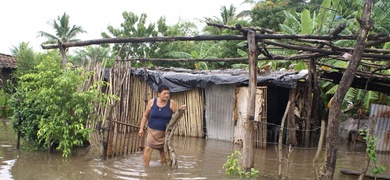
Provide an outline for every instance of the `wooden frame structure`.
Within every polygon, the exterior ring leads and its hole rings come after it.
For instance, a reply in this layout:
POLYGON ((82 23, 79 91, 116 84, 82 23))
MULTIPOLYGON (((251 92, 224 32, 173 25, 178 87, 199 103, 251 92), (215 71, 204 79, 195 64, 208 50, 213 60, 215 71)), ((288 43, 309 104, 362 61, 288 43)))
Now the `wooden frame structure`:
MULTIPOLYGON (((347 36, 339 35, 345 28, 345 24, 340 24, 331 34, 323 36, 313 35, 301 35, 277 34, 262 28, 244 28, 238 25, 234 26, 229 26, 210 23, 206 23, 217 28, 225 28, 242 32, 243 35, 213 36, 177 37, 150 37, 128 38, 116 38, 64 43, 59 45, 52 45, 42 46, 44 49, 65 48, 98 44, 121 43, 135 43, 152 42, 175 41, 197 41, 220 40, 247 40, 248 44, 248 58, 198 59, 168 59, 156 58, 134 59, 128 59, 125 61, 139 60, 144 61, 227 61, 248 62, 250 79, 249 86, 252 91, 249 92, 251 99, 255 99, 257 68, 257 60, 306 60, 309 66, 309 78, 308 76, 309 91, 314 93, 307 93, 307 99, 313 99, 308 107, 310 116, 306 117, 306 122, 318 117, 317 110, 319 106, 313 103, 318 102, 319 96, 319 77, 336 82, 339 82, 339 77, 330 76, 328 71, 321 69, 320 66, 326 66, 338 70, 340 75, 347 69, 328 64, 319 60, 326 57, 341 60, 349 60, 343 58, 343 54, 353 52, 354 48, 350 47, 341 47, 334 44, 333 41, 338 40, 356 40, 359 36, 347 36), (272 46, 296 51, 294 55, 288 56, 269 53, 267 49, 272 46)), ((380 70, 389 69, 389 65, 383 66, 379 66, 372 63, 363 63, 360 65, 375 69, 372 71, 360 71, 359 76, 368 81, 364 82, 366 89, 381 90, 389 90, 390 79, 388 74, 379 74, 380 70), (370 86, 365 85, 370 84, 370 86)), ((390 41, 390 36, 382 34, 368 35, 368 41, 363 51, 362 58, 367 60, 378 61, 390 61, 390 50, 376 49, 372 47, 385 43, 390 41)), ((254 102, 248 101, 248 119, 245 121, 247 129, 243 146, 244 156, 249 154, 249 158, 244 160, 244 168, 252 168, 254 159, 250 156, 253 155, 253 143, 252 139, 253 129, 254 102)), ((130 124, 118 123, 127 126, 131 126, 130 124)), ((111 124, 107 129, 112 129, 111 124)), ((116 78, 119 82, 121 78, 116 78)), ((137 149, 137 145, 136 148, 132 147, 131 149, 137 149)), ((294 96, 289 98, 293 100, 294 96)), ((116 122, 119 120, 115 120, 111 122, 116 122)), ((145 98, 149 96, 145 94, 145 98)), ((359 87, 363 86, 355 85, 359 87)))

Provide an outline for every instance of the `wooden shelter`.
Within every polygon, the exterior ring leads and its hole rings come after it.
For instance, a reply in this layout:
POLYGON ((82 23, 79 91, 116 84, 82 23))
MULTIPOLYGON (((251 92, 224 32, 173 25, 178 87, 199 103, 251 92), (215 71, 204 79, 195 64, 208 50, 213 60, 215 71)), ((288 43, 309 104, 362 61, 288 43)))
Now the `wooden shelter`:
MULTIPOLYGON (((171 98, 175 100, 179 106, 186 104, 187 109, 174 134, 181 136, 186 136, 224 140, 241 144, 244 130, 243 121, 247 113, 248 87, 248 71, 240 69, 203 71, 198 71, 170 68, 172 69, 163 68, 153 69, 131 68, 128 61, 121 61, 120 68, 111 68, 108 80, 121 79, 121 81, 112 81, 107 91, 115 94, 121 99, 113 105, 111 116, 105 119, 112 119, 111 123, 103 122, 111 125, 104 128, 109 130, 104 132, 108 134, 105 139, 107 145, 104 151, 108 157, 131 153, 143 148, 143 140, 137 136, 138 128, 145 106, 149 99, 157 97, 157 85, 162 84, 169 85, 171 92, 171 98)), ((319 127, 311 123, 302 122, 307 113, 303 107, 307 105, 307 71, 282 71, 258 76, 257 81, 258 82, 255 113, 255 145, 259 147, 266 147, 267 142, 276 144, 282 116, 290 97, 297 97, 289 110, 291 115, 288 119, 286 130, 288 134, 286 141, 292 142, 296 146, 312 146, 318 137, 319 127), (304 132, 312 132, 307 134, 304 132)))
MULTIPOLYGON (((349 61, 341 56, 355 49, 336 45, 331 41, 338 40, 357 40, 357 35, 339 35, 346 26, 341 24, 329 35, 305 35, 277 34, 263 28, 244 28, 238 25, 234 27, 216 24, 208 23, 209 26, 214 26, 218 28, 226 28, 241 31, 245 35, 204 36, 188 37, 151 37, 129 38, 116 38, 64 43, 61 47, 85 46, 94 44, 115 43, 130 43, 176 41, 236 40, 248 40, 248 58, 202 59, 169 59, 157 58, 120 60, 112 71, 110 79, 114 86, 110 87, 108 91, 121 97, 120 101, 112 104, 112 113, 103 114, 106 120, 102 125, 104 131, 111 140, 104 142, 103 146, 109 147, 103 154, 110 156, 134 151, 142 146, 142 140, 137 139, 135 134, 141 114, 148 99, 154 97, 154 93, 141 79, 139 83, 124 64, 134 60, 148 61, 226 61, 249 62, 249 73, 247 73, 249 92, 247 110, 248 114, 244 122, 250 124, 245 131, 245 138, 250 137, 253 130, 258 127, 252 125, 251 121, 255 119, 255 103, 257 87, 262 85, 256 82, 256 68, 257 60, 306 60, 309 66, 305 85, 285 90, 284 94, 288 94, 287 100, 294 104, 286 111, 289 117, 287 124, 288 135, 287 144, 308 147, 311 141, 310 128, 319 124, 318 114, 319 87, 319 77, 338 83, 339 77, 330 76, 328 72, 340 75, 344 73, 346 69, 342 67, 337 67, 326 61, 320 61, 324 57, 349 61), (267 47, 278 47, 296 51, 294 55, 287 56, 268 53, 267 47), (129 142, 128 137, 134 138, 131 148, 121 145, 129 142), (302 129, 305 135, 294 134, 296 129, 302 129), (131 91, 132 86, 138 86, 137 91, 131 91), (303 145, 297 142, 306 142, 303 145), (120 69, 121 73, 116 73, 120 69), (142 99, 135 97, 144 97, 142 99)), ((379 72, 384 69, 389 69, 388 65, 379 67, 371 63, 362 63, 362 65, 375 69, 370 72, 364 71, 358 72, 355 78, 363 77, 367 79, 365 87, 384 90, 390 83, 390 78, 386 75, 379 72)), ((388 61, 390 57, 390 51, 370 48, 377 45, 390 41, 390 36, 381 34, 368 36, 368 41, 361 57, 367 60, 375 60, 388 61)), ((204 133, 209 134, 207 130, 200 133, 198 127, 185 125, 187 129, 178 128, 178 135, 188 135, 192 133, 199 135, 204 133)), ((206 98, 204 102, 208 101, 207 95, 203 96, 204 92, 198 89, 193 89, 199 94, 192 97, 199 98, 206 98)), ((58 48, 59 45, 42 46, 45 49, 58 48)), ((178 100, 179 104, 186 103, 187 98, 182 100, 178 100)), ((261 139, 264 143, 264 135, 260 135, 261 139)), ((244 148, 252 145, 246 145, 244 140, 244 148)), ((267 90, 267 97, 271 94, 267 90)), ((197 120, 199 124, 204 123, 197 120)), ((197 116, 204 116, 201 113, 197 116)), ((297 80, 297 84, 302 83, 297 80)), ((197 112, 202 112, 200 108, 197 112)), ((267 114, 267 119, 271 118, 267 114)), ((146 72, 144 78, 147 78, 146 72)), ((210 115, 206 113, 206 117, 210 115)))
POLYGON ((1 74, 1 78, 3 86, 4 86, 4 84, 7 80, 12 79, 12 73, 16 68, 16 57, 9 55, 0 53, 0 62, 1 74))

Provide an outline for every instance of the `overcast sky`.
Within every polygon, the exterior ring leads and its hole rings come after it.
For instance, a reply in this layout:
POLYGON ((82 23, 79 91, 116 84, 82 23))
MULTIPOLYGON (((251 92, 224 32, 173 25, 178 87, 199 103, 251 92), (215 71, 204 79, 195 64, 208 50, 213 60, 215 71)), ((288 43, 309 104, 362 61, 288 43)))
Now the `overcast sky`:
POLYGON ((45 39, 43 38, 37 38, 37 31, 43 31, 55 34, 51 27, 47 22, 55 19, 60 16, 65 12, 70 16, 70 25, 81 25, 88 34, 80 34, 77 38, 82 40, 101 39, 100 32, 106 31, 107 25, 112 25, 117 28, 123 20, 121 13, 124 11, 130 11, 137 14, 146 13, 150 21, 155 22, 161 16, 165 16, 169 25, 175 24, 179 19, 188 20, 202 19, 205 17, 219 17, 220 7, 224 5, 228 7, 232 4, 239 10, 237 12, 250 8, 248 4, 241 5, 244 0, 149 0, 115 0, 111 1, 95 0, 69 0, 65 1, 55 0, 9 0, 1 3, 0 18, 1 27, 0 40, 0 53, 11 54, 11 50, 13 46, 17 47, 21 42, 29 42, 29 44, 36 51, 43 51, 40 45, 45 39))

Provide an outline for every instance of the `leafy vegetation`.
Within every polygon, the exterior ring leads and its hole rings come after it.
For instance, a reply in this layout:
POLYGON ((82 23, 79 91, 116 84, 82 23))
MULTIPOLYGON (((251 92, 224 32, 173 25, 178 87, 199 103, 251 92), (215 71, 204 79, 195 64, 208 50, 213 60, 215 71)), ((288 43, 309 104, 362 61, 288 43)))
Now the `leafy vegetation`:
POLYGON ((29 43, 23 42, 18 45, 19 46, 13 48, 12 53, 17 59, 17 68, 15 72, 14 73, 15 78, 17 79, 25 74, 27 74, 35 71, 34 68, 38 63, 38 60, 32 48, 32 47, 29 46, 29 43))
POLYGON ((9 93, 6 93, 4 89, 0 89, 0 117, 7 117, 11 115, 12 115, 13 111, 12 112, 12 108, 9 107, 9 103, 10 95, 9 93))
POLYGON ((94 102, 107 100, 103 97, 99 97, 99 90, 94 86, 85 91, 80 91, 81 86, 89 78, 83 76, 84 72, 82 68, 71 69, 70 67, 62 69, 55 57, 48 56, 35 68, 36 72, 28 73, 20 77, 17 90, 11 100, 11 105, 15 112, 11 120, 14 130, 21 130, 21 136, 35 147, 39 149, 54 148, 62 152, 65 158, 71 153, 72 148, 82 146, 87 142, 88 135, 92 130, 84 126, 88 118, 93 118, 93 112, 94 102), (21 124, 17 124, 20 118, 21 124))
POLYGON ((387 167, 382 165, 378 166, 377 165, 376 146, 375 141, 376 143, 377 139, 375 136, 371 135, 364 130, 361 130, 360 133, 361 135, 365 135, 363 139, 365 140, 367 145, 366 149, 366 153, 371 161, 373 162, 373 164, 370 170, 370 173, 374 175, 375 178, 375 180, 378 174, 382 174, 385 170, 386 172, 387 167))
MULTIPOLYGON (((6 104, 7 97, 13 92, 11 107, 16 110, 13 119, 14 129, 20 129, 24 138, 38 148, 43 149, 50 147, 54 147, 63 152, 64 156, 69 155, 72 148, 83 145, 90 130, 85 126, 85 122, 91 115, 93 102, 105 100, 97 96, 99 90, 94 87, 84 92, 78 91, 79 85, 83 83, 86 79, 82 68, 70 68, 62 69, 57 66, 61 60, 58 51, 54 50, 39 54, 35 54, 27 43, 21 43, 18 47, 14 47, 13 54, 19 59, 15 76, 18 82, 17 86, 11 91, 0 92, 0 103, 6 104), (17 125, 17 117, 22 119, 22 125, 17 125)), ((313 0, 309 2, 300 0, 271 0, 257 1, 247 0, 243 3, 253 3, 253 8, 249 11, 237 13, 234 6, 221 6, 220 11, 220 17, 208 17, 207 21, 228 25, 257 26, 292 34, 328 34, 341 23, 345 23, 347 28, 341 33, 349 35, 356 34, 359 26, 358 21, 361 15, 361 8, 363 0, 347 0, 343 1, 333 0, 313 0), (251 17, 251 21, 244 19, 245 15, 251 17)), ((202 42, 180 41, 178 42, 135 43, 95 46, 91 46, 77 51, 69 56, 70 62, 80 66, 91 60, 101 61, 106 60, 113 62, 119 54, 120 59, 135 58, 208 58, 247 57, 245 41, 212 41, 202 42)), ((103 38, 174 36, 219 35, 236 35, 240 32, 212 27, 205 27, 200 33, 196 24, 188 21, 181 21, 171 26, 167 26, 165 17, 161 17, 157 22, 148 23, 146 14, 138 15, 132 12, 122 12, 123 21, 118 27, 108 26, 107 31, 101 34, 103 38)), ((49 24, 54 28, 55 34, 39 31, 38 36, 48 37, 46 43, 51 43, 77 41, 76 35, 85 32, 81 26, 69 26, 69 14, 65 13, 49 24)), ((223 62, 160 62, 147 62, 147 66, 180 67, 192 69, 246 68, 248 64, 238 64, 223 62)), ((347 110, 350 101, 357 106, 358 102, 363 99, 361 106, 367 109, 372 102, 389 104, 389 99, 385 94, 369 91, 363 96, 362 90, 351 88, 345 99, 343 110, 347 110)), ((386 0, 378 0, 375 4, 373 18, 375 25, 373 32, 380 32, 389 33, 390 21, 389 15, 390 3, 386 0)), ((238 165, 239 152, 234 152, 228 159, 224 167, 227 173, 248 176, 247 172, 242 172, 238 165)), ((306 62, 299 60, 295 61, 283 60, 281 61, 272 61, 272 70, 292 67, 297 70, 307 68, 306 62)), ((330 83, 321 82, 325 102, 335 91, 337 85, 330 83)), ((269 49, 270 53, 289 55, 297 52, 283 49, 269 49)), ((331 59, 321 60, 339 67, 346 67, 348 63, 331 59)), ((338 46, 345 47, 353 45, 354 40, 333 42, 338 46)), ((133 67, 143 67, 143 61, 133 61, 133 67)), ((271 63, 269 61, 259 61, 258 67, 271 63)), ((390 49, 390 42, 378 48, 390 49)), ((248 173, 256 174, 256 169, 248 173)), ((390 73, 388 69, 381 73, 390 73)))
POLYGON ((225 164, 224 164, 222 168, 225 169, 225 173, 228 175, 232 175, 242 177, 258 177, 259 175, 259 171, 253 168, 251 168, 251 170, 247 172, 242 169, 239 164, 239 159, 242 159, 242 156, 240 152, 240 151, 235 150, 230 156, 227 156, 227 160, 225 164))

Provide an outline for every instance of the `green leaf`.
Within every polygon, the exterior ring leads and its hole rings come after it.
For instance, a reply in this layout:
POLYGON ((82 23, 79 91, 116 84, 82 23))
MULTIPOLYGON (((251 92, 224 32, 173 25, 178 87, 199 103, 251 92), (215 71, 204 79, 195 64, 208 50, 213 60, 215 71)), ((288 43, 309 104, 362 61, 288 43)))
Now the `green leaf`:
POLYGON ((310 11, 306 9, 304 9, 301 13, 301 33, 299 34, 311 34, 313 29, 313 24, 312 20, 310 16, 310 11))
POLYGON ((383 49, 390 49, 390 42, 388 42, 384 44, 383 49))
POLYGON ((283 24, 281 24, 279 25, 281 30, 284 32, 288 33, 289 34, 297 34, 293 29, 283 24))
POLYGON ((301 70, 307 69, 305 63, 301 62, 297 63, 294 67, 294 70, 300 71, 301 70))
POLYGON ((331 0, 324 0, 321 5, 320 11, 317 18, 316 23, 319 27, 319 29, 321 29, 324 22, 324 21, 329 13, 330 6, 331 4, 331 0))

